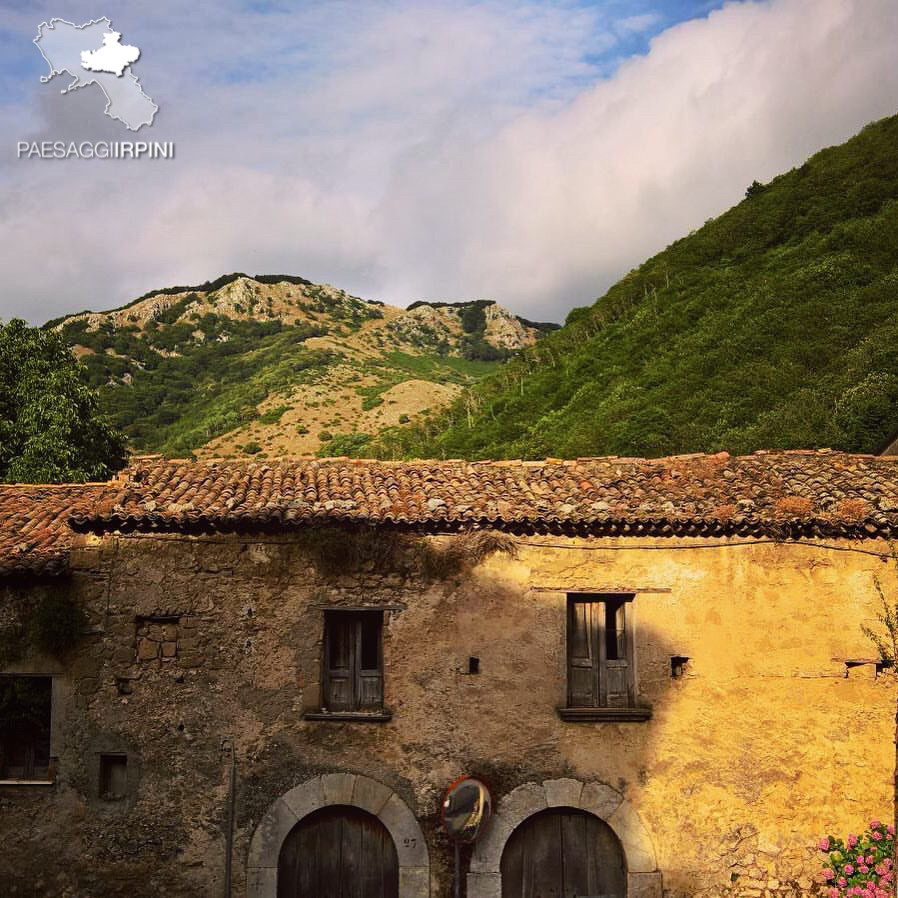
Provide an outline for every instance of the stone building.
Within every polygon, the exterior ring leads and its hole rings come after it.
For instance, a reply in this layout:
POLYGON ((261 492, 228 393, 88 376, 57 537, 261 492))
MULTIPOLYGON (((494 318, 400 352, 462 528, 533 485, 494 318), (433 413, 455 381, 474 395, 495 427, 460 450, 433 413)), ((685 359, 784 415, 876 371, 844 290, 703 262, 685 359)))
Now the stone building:
POLYGON ((887 593, 898 589, 889 543, 898 528, 898 460, 819 451, 667 458, 485 463, 327 460, 185 463, 140 459, 108 485, 0 488, 0 894, 7 896, 172 896, 445 898, 451 894, 453 853, 438 816, 445 788, 461 774, 480 777, 491 790, 495 811, 479 842, 462 850, 466 898, 609 895, 648 898, 817 895, 820 836, 858 831, 873 816, 890 817, 896 689, 860 626, 876 621, 878 577, 887 593))

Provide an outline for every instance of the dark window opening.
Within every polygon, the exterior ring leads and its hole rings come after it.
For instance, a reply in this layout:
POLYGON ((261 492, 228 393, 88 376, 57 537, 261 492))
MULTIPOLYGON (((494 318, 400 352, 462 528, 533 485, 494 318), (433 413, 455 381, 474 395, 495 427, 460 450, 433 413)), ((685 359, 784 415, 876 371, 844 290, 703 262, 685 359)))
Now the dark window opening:
POLYGON ((0 780, 48 780, 50 776, 50 734, 52 681, 50 677, 26 676, 1 676, 0 681, 0 780))
POLYGON ((604 602, 605 616, 606 660, 620 660, 626 657, 625 632, 624 620, 626 599, 618 598, 610 598, 604 602))
POLYGON ((380 615, 376 613, 374 615, 368 614, 362 616, 361 625, 361 648, 360 653, 361 657, 360 664, 362 670, 377 670, 379 666, 381 627, 380 615))
POLYGON ((635 707, 635 685, 632 658, 632 626, 629 619, 634 595, 571 594, 568 598, 568 619, 567 634, 568 656, 568 708, 620 708, 635 707))
POLYGON ((365 611, 348 611, 330 610, 325 612, 325 633, 324 708, 329 711, 380 711, 383 705, 383 663, 382 644, 383 612, 379 610, 365 611))
POLYGON ((672 678, 682 678, 686 672, 686 668, 689 661, 689 658, 685 656, 671 656, 671 674, 672 678))
POLYGON ((122 754, 101 754, 100 759, 99 792, 101 800, 115 801, 124 799, 127 795, 127 756, 122 754))
POLYGON ((480 673, 480 658, 472 656, 468 660, 468 673, 473 675, 480 673))

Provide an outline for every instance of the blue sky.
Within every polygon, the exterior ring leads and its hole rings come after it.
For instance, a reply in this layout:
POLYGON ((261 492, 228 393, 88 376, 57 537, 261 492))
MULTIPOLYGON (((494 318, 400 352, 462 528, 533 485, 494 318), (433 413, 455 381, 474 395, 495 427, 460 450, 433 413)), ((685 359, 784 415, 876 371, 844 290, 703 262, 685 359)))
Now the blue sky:
POLYGON ((111 307, 156 286, 202 281, 233 270, 298 274, 402 306, 418 299, 493 298, 530 317, 561 319, 570 307, 591 301, 633 265, 739 199, 746 184, 790 168, 824 145, 844 140, 868 121, 898 111, 898 5, 891 0, 736 0, 724 3, 634 0, 514 2, 510 0, 330 0, 322 3, 230 2, 87 2, 0 3, 0 249, 7 288, 0 298, 0 316, 18 314, 36 322, 84 307, 111 307), (57 17, 80 24, 104 15, 143 54, 132 69, 160 112, 136 139, 176 142, 176 160, 139 162, 16 159, 17 140, 130 140, 135 135, 101 113, 105 103, 96 85, 62 96, 63 78, 41 84, 47 65, 32 42, 40 22, 57 17))

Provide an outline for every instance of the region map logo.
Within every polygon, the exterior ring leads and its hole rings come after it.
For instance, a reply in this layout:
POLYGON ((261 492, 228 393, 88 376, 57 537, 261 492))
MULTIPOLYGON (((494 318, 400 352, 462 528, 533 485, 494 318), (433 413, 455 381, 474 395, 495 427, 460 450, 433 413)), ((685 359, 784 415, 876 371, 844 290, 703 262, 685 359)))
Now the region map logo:
POLYGON ((65 93, 93 84, 98 84, 105 95, 107 102, 104 112, 134 131, 151 124, 159 107, 143 91, 137 78, 129 67, 140 58, 140 50, 136 47, 121 44, 121 34, 112 30, 110 20, 104 17, 79 26, 56 18, 40 25, 38 37, 34 41, 50 68, 50 74, 40 79, 45 83, 65 73, 75 79, 61 92, 65 93))
MULTIPOLYGON (((79 25, 57 18, 41 24, 34 42, 50 69, 49 75, 40 77, 43 84, 58 78, 63 85, 62 95, 96 84, 102 93, 96 92, 98 104, 105 98, 104 113, 134 132, 152 124, 159 107, 144 91, 131 67, 141 56, 140 48, 122 42, 122 34, 112 29, 112 22, 107 16, 79 25)), ((18 158, 141 158, 174 158, 174 144, 140 141, 67 143, 63 141, 19 142, 18 158)))

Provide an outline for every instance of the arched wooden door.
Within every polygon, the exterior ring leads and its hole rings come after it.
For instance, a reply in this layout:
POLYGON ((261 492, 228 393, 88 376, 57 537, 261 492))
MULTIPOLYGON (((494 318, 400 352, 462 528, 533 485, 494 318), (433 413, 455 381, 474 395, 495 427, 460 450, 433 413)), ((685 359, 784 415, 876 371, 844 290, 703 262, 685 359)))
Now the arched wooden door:
POLYGON ((399 898, 398 857, 392 838, 383 824, 373 815, 354 807, 334 805, 326 807, 303 818, 289 834, 282 845, 278 862, 277 898, 399 898))
POLYGON ((531 816, 515 829, 505 846, 501 861, 502 898, 625 898, 627 891, 626 865, 618 839, 608 825, 592 814, 569 808, 554 808, 531 816))

